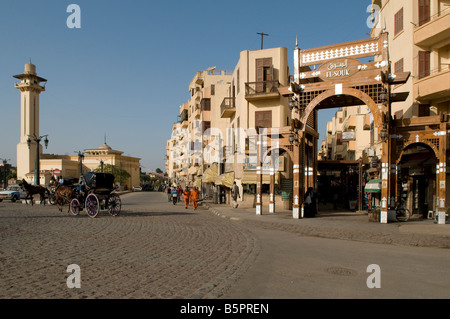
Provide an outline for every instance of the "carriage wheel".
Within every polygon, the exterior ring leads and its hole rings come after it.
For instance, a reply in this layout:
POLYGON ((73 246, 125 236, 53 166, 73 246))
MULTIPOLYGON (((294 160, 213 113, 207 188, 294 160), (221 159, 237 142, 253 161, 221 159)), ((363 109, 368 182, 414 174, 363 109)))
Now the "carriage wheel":
POLYGON ((87 196, 85 203, 86 212, 90 217, 95 218, 99 211, 99 202, 97 197, 95 194, 91 194, 87 196))
POLYGON ((79 203, 78 199, 75 198, 71 200, 70 205, 70 210, 73 215, 77 216, 79 214, 80 210, 80 201, 79 203))
POLYGON ((109 214, 113 216, 117 216, 120 213, 121 209, 121 200, 119 196, 117 195, 112 195, 108 198, 107 203, 107 207, 109 214))

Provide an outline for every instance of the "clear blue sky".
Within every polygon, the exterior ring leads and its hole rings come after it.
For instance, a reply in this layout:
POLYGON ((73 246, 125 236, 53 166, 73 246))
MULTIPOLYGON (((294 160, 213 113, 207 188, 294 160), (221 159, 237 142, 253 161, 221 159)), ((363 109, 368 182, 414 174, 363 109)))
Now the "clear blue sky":
MULTIPOLYGON (((297 34, 302 49, 367 38, 370 31, 366 24, 369 13, 365 12, 371 0, 278 1, 254 0, 203 1, 103 0, 39 0, 1 0, 0 5, 0 158, 10 159, 11 165, 16 165, 16 146, 19 141, 20 93, 14 86, 16 80, 11 76, 23 73, 24 66, 31 59, 37 67, 37 73, 48 80, 46 91, 41 94, 40 107, 40 135, 48 134, 50 142, 45 153, 70 154, 89 148, 97 148, 103 144, 106 133, 108 145, 126 155, 142 158, 141 162, 144 172, 164 167, 165 145, 178 114, 180 105, 189 99, 188 85, 196 72, 215 65, 218 69, 233 70, 238 60, 240 51, 260 49, 260 37, 255 33, 262 32, 270 34, 265 39, 265 47, 287 47, 292 71, 292 52, 297 34), (69 15, 65 10, 73 2, 81 7, 81 29, 69 29, 65 23, 69 15)), ((318 112, 322 128, 336 110, 329 111, 318 112)))

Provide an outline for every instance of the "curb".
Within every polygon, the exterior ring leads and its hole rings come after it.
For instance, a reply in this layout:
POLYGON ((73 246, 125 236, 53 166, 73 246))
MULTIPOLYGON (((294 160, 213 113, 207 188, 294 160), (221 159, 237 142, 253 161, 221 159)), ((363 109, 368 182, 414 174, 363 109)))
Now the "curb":
POLYGON ((364 227, 352 229, 348 229, 335 225, 306 224, 287 222, 285 220, 269 219, 262 219, 246 218, 245 214, 242 218, 230 216, 216 208, 208 205, 203 206, 219 217, 235 221, 243 220, 248 221, 248 225, 259 227, 269 230, 269 229, 283 231, 296 234, 302 236, 331 239, 347 240, 361 242, 369 242, 375 244, 385 244, 403 246, 423 247, 444 248, 450 248, 450 236, 446 234, 440 233, 425 232, 411 228, 408 232, 406 228, 400 230, 402 226, 394 229, 394 231, 383 228, 373 230, 364 227))

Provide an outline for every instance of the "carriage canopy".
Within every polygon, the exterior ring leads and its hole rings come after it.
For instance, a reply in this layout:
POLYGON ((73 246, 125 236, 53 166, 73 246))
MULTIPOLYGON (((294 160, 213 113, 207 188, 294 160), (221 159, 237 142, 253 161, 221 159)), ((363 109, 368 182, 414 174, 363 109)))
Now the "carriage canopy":
POLYGON ((97 188, 108 189, 112 190, 114 187, 114 175, 112 174, 106 173, 90 172, 88 173, 83 175, 83 177, 85 181, 87 187, 92 188, 97 188))

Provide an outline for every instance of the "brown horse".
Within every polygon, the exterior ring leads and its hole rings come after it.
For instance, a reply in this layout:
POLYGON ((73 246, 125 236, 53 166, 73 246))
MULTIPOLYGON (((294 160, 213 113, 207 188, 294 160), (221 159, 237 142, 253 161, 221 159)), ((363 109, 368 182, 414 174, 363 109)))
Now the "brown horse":
MULTIPOLYGON (((73 194, 73 188, 68 186, 61 185, 56 188, 54 195, 55 197, 55 204, 59 204, 59 208, 60 212, 62 212, 62 208, 63 206, 66 202, 70 204, 73 194)), ((69 204, 69 208, 68 212, 70 212, 70 206, 69 204)))
POLYGON ((32 207, 34 205, 33 200, 33 195, 38 194, 40 195, 40 203, 45 205, 45 193, 49 194, 49 190, 44 187, 39 185, 32 185, 28 183, 27 183, 25 179, 22 180, 22 185, 27 193, 25 200, 28 206, 28 202, 27 199, 29 198, 31 199, 31 203, 32 207))

